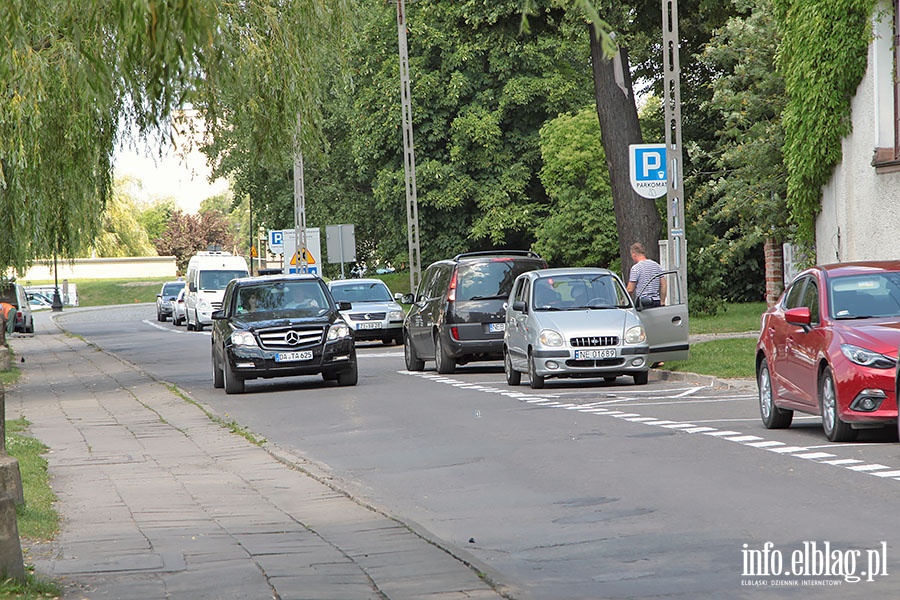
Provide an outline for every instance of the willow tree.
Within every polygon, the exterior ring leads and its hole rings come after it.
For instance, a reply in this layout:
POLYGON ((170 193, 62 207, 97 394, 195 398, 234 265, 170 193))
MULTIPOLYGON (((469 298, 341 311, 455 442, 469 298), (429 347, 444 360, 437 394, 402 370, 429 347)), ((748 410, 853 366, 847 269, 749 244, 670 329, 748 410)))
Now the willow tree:
POLYGON ((172 115, 192 101, 211 119, 213 133, 233 131, 236 138, 219 142, 219 150, 235 147, 239 138, 261 157, 292 151, 298 137, 313 139, 320 96, 318 82, 326 47, 338 47, 336 36, 347 33, 350 11, 346 0, 249 0, 241 3, 204 0, 4 0, 0 5, 0 87, 0 230, 0 274, 12 268, 22 272, 35 258, 79 256, 97 235, 111 187, 112 162, 119 128, 135 126, 144 135, 162 142, 172 131, 172 115), (302 135, 297 137, 297 114, 304 114, 302 135))

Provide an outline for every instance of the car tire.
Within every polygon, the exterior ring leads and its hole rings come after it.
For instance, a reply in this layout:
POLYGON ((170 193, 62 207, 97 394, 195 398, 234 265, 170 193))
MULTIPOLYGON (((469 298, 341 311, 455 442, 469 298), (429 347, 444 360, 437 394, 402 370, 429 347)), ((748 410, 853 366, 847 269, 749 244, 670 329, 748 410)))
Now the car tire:
POLYGON ((847 423, 841 420, 837 405, 833 374, 830 368, 826 367, 820 376, 819 385, 819 400, 822 417, 823 430, 828 440, 834 442, 846 442, 853 441, 857 436, 858 432, 847 423))
POLYGON ((189 313, 187 311, 185 315, 185 319, 186 327, 187 331, 192 331, 194 330, 194 326, 189 317, 189 313))
POLYGON ((633 375, 634 385, 646 385, 649 380, 649 371, 641 371, 643 372, 634 373, 633 375))
POLYGON ((245 382, 232 370, 226 355, 223 359, 224 385, 226 394, 242 394, 245 389, 245 382))
POLYGON ((424 360, 419 359, 410 339, 408 333, 404 333, 404 355, 406 367, 408 371, 420 371, 424 370, 424 360))
POLYGON ((225 383, 224 378, 224 374, 221 368, 219 368, 216 358, 215 348, 213 348, 211 357, 213 376, 213 384, 214 388, 219 389, 223 388, 225 383))
POLYGON ((507 384, 511 386, 518 386, 521 382, 521 374, 519 371, 515 370, 511 362, 511 358, 509 354, 508 350, 504 349, 504 370, 506 377, 507 384))
POLYGON ((33 319, 28 326, 26 328, 25 333, 34 334, 35 331, 33 319))
POLYGON ((358 366, 355 359, 350 369, 338 372, 336 377, 337 385, 342 387, 347 386, 353 386, 357 385, 358 379, 358 366))
POLYGON ((533 355, 529 352, 528 359, 528 371, 530 382, 530 387, 533 389, 540 389, 544 388, 545 380, 544 376, 537 375, 533 355))
POLYGON ((204 325, 199 321, 199 315, 195 310, 195 330, 198 331, 203 331, 203 329, 204 325))
POLYGON ((782 409, 774 404, 770 372, 767 363, 764 359, 760 365, 757 378, 760 412, 763 425, 768 429, 784 429, 790 427, 793 416, 793 411, 782 409))
POLYGON ((456 367, 456 360, 452 357, 448 356, 444 349, 444 345, 442 341, 442 336, 439 330, 435 336, 435 361, 436 369, 439 374, 454 374, 456 367))
POLYGON ((160 323, 161 322, 165 320, 158 308, 157 313, 157 319, 160 323))

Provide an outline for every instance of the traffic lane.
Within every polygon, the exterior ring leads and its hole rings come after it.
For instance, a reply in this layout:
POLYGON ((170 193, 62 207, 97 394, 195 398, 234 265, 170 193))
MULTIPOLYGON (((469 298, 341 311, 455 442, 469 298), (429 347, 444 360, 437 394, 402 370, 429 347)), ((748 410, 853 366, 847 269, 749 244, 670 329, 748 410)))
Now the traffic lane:
MULTIPOLYGON (((538 597, 636 597, 653 595, 664 588, 683 590, 686 597, 734 595, 736 570, 720 564, 723 556, 740 556, 732 542, 781 541, 757 525, 745 525, 748 512, 718 489, 739 490, 741 482, 754 490, 786 486, 768 481, 752 483, 727 479, 740 471, 754 472, 761 467, 754 462, 742 470, 733 465, 719 478, 720 460, 738 451, 745 461, 748 448, 713 436, 686 435, 699 451, 676 453, 673 448, 683 446, 686 432, 600 413, 589 404, 617 399, 610 395, 635 393, 637 388, 659 394, 642 401, 666 402, 684 391, 658 382, 647 386, 584 383, 549 387, 541 392, 507 386, 498 365, 465 366, 449 379, 430 372, 411 374, 402 371, 402 355, 397 349, 372 349, 386 355, 361 361, 361 385, 355 388, 323 387, 315 378, 292 380, 284 392, 226 396, 211 388, 211 381, 197 388, 220 402, 231 404, 235 420, 244 425, 256 418, 268 419, 249 427, 276 442, 303 450, 351 492, 419 522, 503 571, 504 582, 512 581, 538 597), (694 498, 718 497, 738 508, 738 518, 720 517, 724 524, 708 534, 694 526, 678 529, 682 523, 719 523, 708 515, 719 505, 707 506, 694 498), (678 472, 677 465, 713 464, 696 482, 678 472), (586 395, 582 402, 565 402, 545 396, 565 393, 586 395), (722 576, 703 576, 704 565, 722 576), (422 380, 411 386, 391 379, 422 380), (660 498, 686 498, 660 505, 660 498), (648 578, 663 584, 657 588, 644 581, 648 578), (726 452, 713 445, 734 446, 726 452), (627 566, 646 565, 644 572, 627 566), (684 568, 682 559, 698 566, 684 568)), ((842 476, 823 491, 817 474, 801 499, 784 500, 789 495, 751 499, 760 506, 801 505, 845 487, 842 476)), ((824 539, 816 525, 846 518, 820 506, 809 512, 813 524, 801 529, 809 539, 824 539)), ((783 466, 775 472, 780 478, 809 467, 783 466)), ((799 521, 790 512, 769 508, 767 515, 799 521)), ((788 457, 775 455, 762 461, 767 465, 787 461, 788 457)), ((865 501, 878 505, 878 482, 865 501)), ((188 336, 208 346, 207 335, 188 336)))
POLYGON ((53 316, 59 325, 67 331, 80 336, 102 349, 139 366, 153 377, 189 388, 211 384, 212 378, 210 352, 210 338, 208 332, 188 332, 185 327, 176 327, 171 321, 157 322, 155 302, 130 305, 68 309, 53 316))
MULTIPOLYGON (((579 491, 582 499, 543 501, 537 507, 584 506, 590 514, 574 518, 577 523, 596 518, 605 525, 596 533, 603 542, 593 547, 588 539, 578 541, 589 561, 599 558, 617 565, 605 574, 594 571, 593 581, 613 577, 621 570, 621 584, 611 581, 602 591, 602 597, 635 597, 654 594, 654 587, 632 581, 635 565, 648 566, 653 578, 662 578, 690 597, 692 593, 712 589, 733 598, 736 589, 728 576, 740 576, 742 544, 758 549, 767 540, 792 550, 802 546, 803 541, 830 540, 834 547, 874 549, 884 540, 896 565, 897 531, 883 511, 896 491, 895 482, 779 453, 769 453, 723 438, 638 420, 628 411, 601 412, 527 392, 515 398, 537 414, 546 434, 554 430, 550 416, 573 419, 573 442, 598 441, 565 456, 551 458, 534 481, 547 483, 550 489, 579 491), (649 532, 644 541, 623 521, 615 519, 616 507, 633 509, 637 530, 649 532), (585 471, 557 480, 575 456, 585 471), (575 422, 578 418, 602 421, 593 427, 575 422), (596 488, 579 489, 584 477, 595 483, 596 488), (855 506, 880 507, 858 516, 855 506), (660 548, 653 548, 660 537, 667 541, 660 548), (678 556, 669 566, 666 572, 666 560, 678 556)), ((426 373, 415 376, 460 390, 474 389, 500 400, 505 394, 487 381, 468 381, 462 372, 448 378, 426 373)), ((523 520, 533 531, 541 522, 548 526, 541 548, 560 548, 566 541, 552 537, 562 531, 552 527, 568 521, 550 510, 547 519, 523 520)), ((525 563, 514 558, 518 549, 502 542, 485 557, 513 572, 525 563)), ((865 588, 843 589, 840 597, 860 597, 878 590, 896 592, 896 582, 880 579, 865 588)), ((515 448, 539 448, 543 450, 525 461, 541 466, 554 449, 522 440, 515 448)), ((448 506, 461 506, 450 484, 443 491, 448 506)), ((539 560, 531 550, 523 557, 528 564, 539 560)), ((504 474, 514 469, 506 465, 493 471, 504 474)), ((541 564, 541 571, 548 574, 552 565, 541 564)), ((586 591, 599 592, 585 581, 586 591)), ((516 490, 507 482, 499 488, 516 490)), ((518 423, 512 430, 523 431, 518 423)))
MULTIPOLYGON (((815 460, 831 467, 839 467, 869 474, 874 477, 891 479, 900 475, 900 459, 897 455, 897 426, 861 430, 857 441, 850 443, 835 443, 827 441, 822 430, 820 417, 796 412, 791 429, 765 429, 760 419, 757 392, 747 389, 721 389, 685 384, 683 388, 667 388, 667 394, 659 395, 654 390, 622 387, 617 390, 608 389, 606 398, 594 404, 598 411, 621 411, 619 418, 649 423, 659 427, 684 430, 742 444, 754 449, 791 456, 803 460, 815 460)), ((557 400, 583 404, 591 401, 592 396, 584 389, 553 389, 557 400)))

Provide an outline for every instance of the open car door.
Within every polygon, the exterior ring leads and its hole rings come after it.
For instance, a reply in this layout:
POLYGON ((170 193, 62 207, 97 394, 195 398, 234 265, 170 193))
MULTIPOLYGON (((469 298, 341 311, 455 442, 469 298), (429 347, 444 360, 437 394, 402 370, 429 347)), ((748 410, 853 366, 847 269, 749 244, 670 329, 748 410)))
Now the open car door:
MULTIPOLYGON (((665 277, 667 293, 664 305, 657 307, 641 307, 638 303, 638 313, 645 329, 650 349, 650 359, 651 363, 679 360, 687 360, 689 356, 688 325, 688 309, 684 292, 680 288, 676 271, 665 271, 657 277, 665 277)), ((639 299, 641 290, 637 290, 639 299)))

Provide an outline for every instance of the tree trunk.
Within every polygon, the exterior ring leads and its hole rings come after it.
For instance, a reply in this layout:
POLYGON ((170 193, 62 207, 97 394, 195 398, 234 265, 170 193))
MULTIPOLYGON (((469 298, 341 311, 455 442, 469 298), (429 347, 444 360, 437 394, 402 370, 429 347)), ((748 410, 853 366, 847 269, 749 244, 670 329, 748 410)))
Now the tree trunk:
POLYGON ((623 274, 626 280, 633 263, 629 249, 632 243, 641 242, 646 248, 648 257, 659 261, 659 249, 658 244, 662 223, 654 200, 641 197, 632 188, 630 178, 629 145, 643 143, 632 87, 627 51, 621 47, 618 56, 610 58, 604 57, 594 26, 589 24, 596 105, 609 174, 616 221, 623 274), (621 82, 625 91, 615 82, 615 62, 621 59, 622 71, 621 82))

